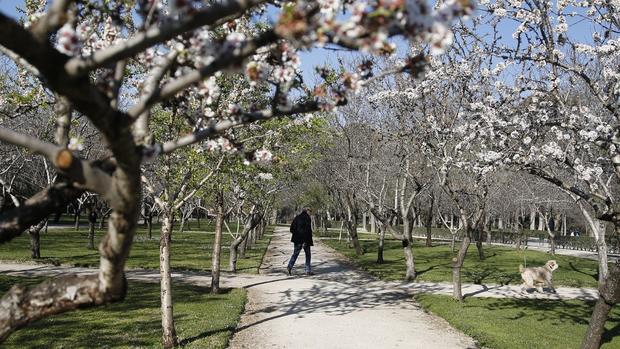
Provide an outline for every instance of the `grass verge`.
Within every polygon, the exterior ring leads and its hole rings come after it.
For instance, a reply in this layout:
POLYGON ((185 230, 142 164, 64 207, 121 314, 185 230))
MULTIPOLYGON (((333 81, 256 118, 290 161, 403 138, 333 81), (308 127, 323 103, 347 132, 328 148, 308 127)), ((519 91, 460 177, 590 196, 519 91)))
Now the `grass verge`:
MULTIPOLYGON (((559 268, 554 274, 554 284, 558 286, 581 287, 597 287, 597 261, 562 255, 552 256, 542 252, 530 250, 524 251, 497 246, 484 245, 486 260, 480 261, 474 244, 469 248, 462 272, 462 279, 463 283, 496 284, 522 284, 517 265, 524 263, 524 256, 528 266, 540 266, 550 259, 554 259, 559 263, 559 268)), ((327 240, 322 241, 343 254, 363 269, 384 280, 403 280, 405 275, 405 264, 401 242, 385 241, 384 258, 385 262, 381 264, 376 264, 377 254, 377 241, 361 241, 362 247, 365 252, 363 256, 356 256, 354 250, 348 247, 347 241, 327 240)), ((452 269, 451 260, 454 255, 448 245, 436 245, 432 247, 425 247, 420 241, 415 241, 413 247, 416 269, 419 281, 442 282, 450 282, 452 269)))
MULTIPOLYGON (((87 228, 78 231, 68 228, 64 229, 49 229, 47 233, 41 233, 41 258, 34 261, 39 263, 88 267, 95 267, 99 265, 99 254, 97 250, 87 250, 87 228)), ((187 270, 210 271, 214 236, 213 231, 187 231, 182 233, 173 232, 172 239, 171 263, 174 270, 187 270)), ((146 230, 141 228, 137 231, 127 263, 127 268, 159 269, 159 230, 153 230, 153 239, 148 239, 146 230)), ((30 255, 29 238, 27 234, 22 235, 8 243, 0 245, 0 261, 32 262, 30 255)), ((237 266, 240 273, 256 274, 270 239, 272 228, 268 228, 264 237, 253 248, 246 250, 246 258, 238 260, 237 266)), ((228 266, 229 251, 228 247, 232 239, 228 233, 224 231, 222 249, 222 266, 228 266)), ((97 230, 95 242, 96 247, 104 234, 103 230, 97 230)))
MULTIPOLYGON (((478 298, 468 298, 462 303, 454 301, 451 297, 427 294, 421 294, 414 297, 427 310, 447 320, 451 325, 476 339, 483 347, 507 349, 521 349, 525 348, 536 349, 558 349, 579 348, 586 331, 594 302, 571 300, 567 301, 545 300, 478 298)), ((603 344, 601 348, 606 349, 620 348, 620 309, 616 306, 612 311, 606 325, 606 331, 603 337, 603 344)))
MULTIPOLYGON (((53 316, 36 322, 14 333, 2 344, 3 348, 153 348, 160 347, 161 329, 159 284, 153 283, 129 282, 128 294, 124 301, 90 309, 83 309, 53 316)), ((208 288, 178 284, 173 286, 174 311, 177 335, 186 348, 226 348, 242 312, 246 301, 246 292, 241 289, 228 289, 223 294, 211 295, 208 288)), ((15 283, 31 284, 42 282, 43 278, 21 278, 0 275, 0 292, 5 292, 15 283)))

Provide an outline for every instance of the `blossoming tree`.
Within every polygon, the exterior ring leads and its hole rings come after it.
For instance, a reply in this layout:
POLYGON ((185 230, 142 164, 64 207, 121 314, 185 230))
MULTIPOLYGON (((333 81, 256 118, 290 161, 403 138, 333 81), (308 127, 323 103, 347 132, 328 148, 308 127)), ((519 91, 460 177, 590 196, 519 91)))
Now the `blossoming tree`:
MULTIPOLYGON (((82 158, 61 144, 44 141, 8 128, 0 128, 0 140, 31 150, 48 158, 63 179, 30 198, 18 209, 0 215, 0 241, 5 242, 21 234, 23 230, 87 191, 97 193, 109 203, 112 210, 108 230, 99 247, 101 257, 99 274, 62 276, 30 288, 15 286, 0 301, 0 338, 5 338, 13 331, 47 315, 123 299, 127 285, 123 271, 130 250, 140 208, 141 184, 141 166, 144 162, 186 146, 207 140, 228 129, 267 119, 331 108, 344 103, 347 90, 358 85, 359 74, 343 74, 330 84, 321 84, 313 91, 300 90, 296 71, 299 67, 298 50, 328 44, 377 53, 390 52, 395 47, 388 41, 391 36, 401 35, 424 41, 439 49, 449 43, 451 20, 472 10, 467 0, 447 2, 433 10, 425 1, 383 1, 353 4, 336 1, 300 1, 273 7, 278 17, 276 24, 257 23, 256 15, 272 8, 266 0, 230 0, 214 2, 156 1, 86 3, 56 0, 27 3, 31 11, 25 23, 20 23, 0 12, 0 45, 14 58, 14 62, 30 68, 32 79, 40 81, 46 89, 55 93, 78 113, 88 119, 100 134, 109 156, 95 159, 82 158), (158 143, 149 138, 151 108, 180 94, 189 94, 203 102, 178 105, 178 113, 192 126, 192 131, 158 143), (217 76, 231 71, 245 71, 248 80, 258 82, 256 88, 264 89, 264 99, 256 103, 233 104, 225 108, 211 108, 209 101, 217 91, 217 76), (351 14, 343 18, 335 16, 341 11, 351 14)), ((396 70, 406 70, 406 64, 396 70)))

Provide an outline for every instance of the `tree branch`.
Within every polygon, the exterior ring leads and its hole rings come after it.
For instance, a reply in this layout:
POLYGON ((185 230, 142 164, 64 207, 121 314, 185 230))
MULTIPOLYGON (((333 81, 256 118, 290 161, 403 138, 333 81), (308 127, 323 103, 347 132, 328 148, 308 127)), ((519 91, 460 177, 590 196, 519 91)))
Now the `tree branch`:
POLYGON ((318 103, 314 101, 310 101, 301 103, 288 110, 275 110, 267 109, 260 111, 245 113, 229 119, 217 121, 213 121, 210 125, 191 134, 183 137, 177 140, 167 142, 159 145, 162 154, 170 153, 179 148, 196 143, 222 133, 227 130, 238 126, 258 121, 271 119, 277 117, 288 116, 316 111, 320 110, 318 103))
POLYGON ((153 90, 153 93, 132 107, 128 113, 132 118, 136 118, 140 115, 152 105, 158 102, 169 98, 186 88, 204 79, 213 75, 217 72, 229 67, 241 64, 246 58, 254 54, 258 48, 268 45, 277 41, 279 37, 273 30, 269 30, 260 34, 253 38, 246 41, 240 49, 230 48, 227 47, 223 49, 213 62, 200 69, 192 71, 168 83, 160 89, 153 90))
POLYGON ((191 31, 203 26, 217 26, 240 16, 249 9, 266 2, 265 0, 230 0, 223 2, 217 1, 212 3, 209 7, 194 14, 183 20, 177 21, 171 19, 165 24, 161 26, 153 26, 144 32, 140 33, 126 41, 114 46, 95 52, 90 57, 82 58, 76 57, 69 60, 65 66, 65 70, 72 76, 81 76, 94 69, 101 67, 106 66, 119 60, 132 57, 138 53, 154 45, 171 39, 180 34, 191 31))
POLYGON ((50 7, 47 13, 34 24, 31 29, 34 36, 41 42, 46 40, 51 33, 56 31, 67 21, 67 15, 66 13, 71 1, 67 0, 55 0, 50 7))
POLYGON ((75 186, 82 189, 86 189, 100 194, 107 199, 112 199, 108 196, 111 182, 111 176, 99 168, 86 161, 81 160, 73 155, 69 150, 24 134, 18 133, 8 129, 0 128, 0 141, 2 141, 29 149, 34 152, 45 156, 51 160, 53 164, 59 171, 63 175, 70 179, 75 186))
POLYGON ((218 171, 223 161, 224 157, 225 156, 222 156, 219 161, 215 169, 212 171, 201 180, 190 193, 189 193, 173 207, 175 208, 173 209, 178 210, 179 209, 189 200, 196 194, 198 190, 200 190, 205 183, 218 171))
POLYGON ((4 340, 14 331, 27 325, 32 322, 50 315, 61 313, 81 307, 106 303, 119 298, 123 298, 124 290, 113 293, 107 293, 100 289, 98 274, 80 276, 72 274, 54 278, 30 288, 20 285, 13 286, 0 300, 0 341, 4 340))
POLYGON ((85 192, 66 183, 55 183, 27 200, 19 207, 0 214, 0 243, 5 243, 22 234, 24 230, 42 220, 52 213, 65 208, 71 202, 79 198, 85 192))
POLYGON ((135 144, 129 127, 132 121, 127 115, 111 107, 109 98, 90 82, 88 76, 80 77, 69 76, 64 70, 58 68, 64 66, 69 57, 60 53, 52 47, 49 41, 39 41, 28 31, 12 19, 0 12, 0 44, 16 53, 39 70, 44 77, 46 82, 52 90, 66 97, 77 110, 87 116, 92 122, 103 134, 108 143, 113 154, 121 166, 135 162, 137 153, 127 149, 135 149, 135 144))

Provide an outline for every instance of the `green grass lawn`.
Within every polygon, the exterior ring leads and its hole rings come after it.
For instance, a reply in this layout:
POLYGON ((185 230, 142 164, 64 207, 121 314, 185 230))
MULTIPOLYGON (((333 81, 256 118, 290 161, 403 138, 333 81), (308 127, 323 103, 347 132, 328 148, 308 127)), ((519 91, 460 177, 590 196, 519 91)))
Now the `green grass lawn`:
MULTIPOLYGON (((347 237, 347 231, 345 227, 340 235, 340 228, 328 228, 327 232, 319 231, 317 230, 315 234, 318 236, 337 239, 339 236, 342 240, 346 241, 347 237)), ((377 234, 373 233, 365 232, 359 229, 358 230, 358 239, 368 239, 377 240, 377 234)))
MULTIPOLYGON (((426 294, 420 294, 415 297, 424 308, 444 318, 453 326, 476 339, 483 347, 507 349, 539 348, 544 349, 558 349, 579 348, 588 324, 594 303, 574 300, 565 301, 517 299, 468 298, 462 303, 454 301, 451 297, 426 294)), ((602 348, 607 349, 620 348, 620 309, 617 305, 612 311, 606 325, 602 348)))
MULTIPOLYGON (((558 255, 554 257, 546 253, 529 250, 525 252, 505 247, 484 245, 486 258, 483 262, 479 260, 476 247, 473 243, 469 248, 462 272, 463 283, 504 284, 522 284, 518 270, 518 265, 523 263, 524 252, 528 266, 535 266, 544 265, 548 259, 555 259, 559 265, 559 269, 553 275, 555 285, 575 287, 597 287, 597 261, 580 258, 558 255)), ((349 248, 346 241, 328 240, 322 240, 328 245, 345 255, 359 266, 379 278, 387 280, 403 280, 405 275, 405 265, 401 242, 386 241, 384 253, 385 264, 376 264, 377 252, 377 241, 361 241, 365 254, 360 257, 355 256, 354 250, 349 248)), ((447 282, 451 281, 451 260, 453 255, 449 246, 444 244, 428 248, 419 241, 414 241, 413 251, 419 281, 447 282)))
MULTIPOLYGON (((94 308, 73 311, 46 318, 14 333, 2 344, 2 348, 153 348, 160 347, 161 329, 159 283, 151 283, 129 282, 128 297, 122 302, 94 308)), ((246 299, 245 291, 241 289, 232 289, 218 295, 211 295, 207 288, 178 284, 173 287, 174 313, 177 335, 186 348, 226 348, 229 340, 243 311, 246 299)), ((3 294, 15 283, 34 284, 44 279, 19 278, 0 275, 0 290, 3 294)))
MULTIPOLYGON (((49 229, 47 233, 41 233, 41 258, 36 262, 52 264, 61 264, 77 266, 99 266, 99 254, 97 250, 87 250, 87 227, 76 231, 71 228, 55 229, 49 229)), ((195 270, 210 271, 214 236, 212 228, 203 223, 202 228, 209 231, 187 231, 183 233, 173 232, 172 239, 171 263, 174 270, 195 270)), ((159 228, 153 228, 153 238, 148 240, 146 229, 141 227, 137 231, 127 264, 127 268, 138 268, 155 269, 159 268, 159 228)), ((0 260, 8 261, 27 262, 32 261, 30 255, 29 238, 26 233, 8 243, 0 245, 0 260)), ((264 238, 251 249, 247 250, 245 259, 239 259, 237 264, 238 272, 247 273, 257 273, 265 251, 270 241, 272 228, 268 228, 264 238)), ((228 247, 231 241, 230 235, 224 230, 222 250, 222 268, 227 270, 229 254, 228 247)), ((97 230, 95 242, 97 246, 105 231, 97 230)), ((197 225, 193 224, 195 230, 197 225)))

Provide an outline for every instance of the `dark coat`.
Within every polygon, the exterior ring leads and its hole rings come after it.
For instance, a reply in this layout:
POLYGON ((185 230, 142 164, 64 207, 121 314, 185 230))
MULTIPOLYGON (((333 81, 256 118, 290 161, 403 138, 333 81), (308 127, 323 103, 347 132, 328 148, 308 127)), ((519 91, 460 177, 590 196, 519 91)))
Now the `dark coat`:
POLYGON ((299 244, 301 243, 305 243, 313 246, 312 234, 311 225, 311 219, 309 215, 306 211, 304 211, 296 216, 293 221, 290 228, 291 234, 292 232, 291 242, 299 244))

